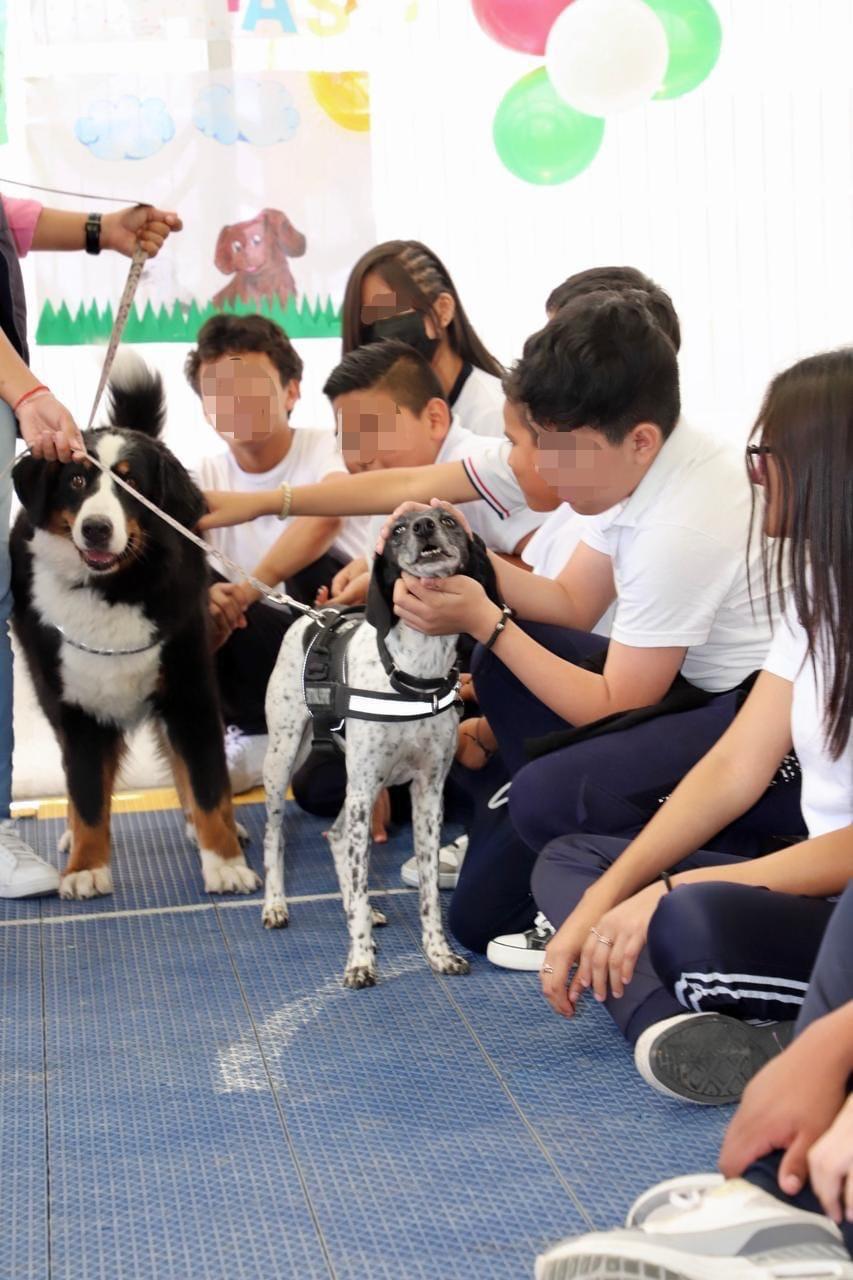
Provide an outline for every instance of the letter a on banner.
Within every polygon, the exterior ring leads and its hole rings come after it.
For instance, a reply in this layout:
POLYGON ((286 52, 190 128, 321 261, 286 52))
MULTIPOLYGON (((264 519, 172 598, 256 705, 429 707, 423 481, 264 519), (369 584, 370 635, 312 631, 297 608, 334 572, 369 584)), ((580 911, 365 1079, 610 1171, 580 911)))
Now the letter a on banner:
POLYGON ((277 21, 285 34, 297 34, 297 29, 287 0, 250 0, 243 24, 244 30, 254 31, 259 21, 277 21))

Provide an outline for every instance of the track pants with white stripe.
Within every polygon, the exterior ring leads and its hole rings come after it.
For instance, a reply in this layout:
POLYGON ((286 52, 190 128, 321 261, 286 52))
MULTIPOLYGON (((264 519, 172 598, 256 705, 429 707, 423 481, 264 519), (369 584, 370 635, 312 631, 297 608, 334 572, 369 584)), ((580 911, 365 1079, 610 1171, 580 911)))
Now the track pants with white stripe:
MULTIPOLYGON (((651 921, 647 945, 638 959, 635 975, 621 999, 608 998, 605 1006, 632 1045, 650 1024, 686 1011, 717 1011, 746 1020, 794 1020, 799 1014, 820 944, 834 909, 834 901, 781 894, 764 889, 719 882, 677 886, 663 897, 651 921)), ((580 901, 585 890, 604 873, 630 842, 621 838, 580 835, 553 840, 539 855, 530 883, 536 903, 554 926, 558 928, 580 901)), ((735 856, 701 849, 680 863, 672 872, 743 861, 735 856)))

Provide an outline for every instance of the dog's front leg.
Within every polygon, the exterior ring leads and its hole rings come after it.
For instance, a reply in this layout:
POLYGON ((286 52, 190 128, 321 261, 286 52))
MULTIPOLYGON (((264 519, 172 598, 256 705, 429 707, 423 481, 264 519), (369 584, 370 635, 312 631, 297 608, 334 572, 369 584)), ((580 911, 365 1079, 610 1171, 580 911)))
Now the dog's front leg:
POLYGON ((372 936, 372 914, 368 894, 368 861, 370 842, 370 824, 375 790, 356 789, 350 780, 345 805, 345 858, 337 864, 344 900, 350 944, 343 985, 352 988, 362 988, 375 985, 377 978, 375 947, 372 936), (343 889, 348 880, 348 890, 343 889))
POLYGON ((63 898, 84 899, 111 893, 113 887, 110 866, 110 821, 112 790, 122 748, 122 738, 118 729, 97 722, 80 709, 68 707, 64 711, 61 735, 68 793, 68 830, 60 842, 60 851, 69 850, 69 857, 60 882, 60 894, 63 898))
POLYGON ((285 708, 271 706, 272 698, 270 694, 267 704, 270 737, 263 770, 267 817, 264 842, 265 894, 261 920, 266 928, 286 927, 289 918, 284 886, 284 836, 282 827, 288 782, 301 740, 305 719, 295 717, 285 708), (276 724, 276 717, 283 711, 284 724, 276 724))
POLYGON ((468 960, 452 951, 445 936, 439 900, 438 868, 443 809, 442 791, 443 775, 437 782, 434 774, 428 779, 422 773, 413 779, 411 786, 413 832, 419 879, 419 898, 423 948, 429 963, 434 971, 449 974, 460 974, 469 972, 468 960))

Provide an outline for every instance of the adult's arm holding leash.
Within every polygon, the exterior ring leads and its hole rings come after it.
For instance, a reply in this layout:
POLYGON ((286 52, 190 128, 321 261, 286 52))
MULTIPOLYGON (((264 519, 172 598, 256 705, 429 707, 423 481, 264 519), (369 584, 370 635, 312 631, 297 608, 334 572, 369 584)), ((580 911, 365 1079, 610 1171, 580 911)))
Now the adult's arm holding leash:
POLYGON ((0 331, 0 394, 17 416, 22 436, 35 457, 66 462, 73 458, 81 458, 85 452, 79 429, 70 413, 36 377, 21 358, 5 334, 0 331))
MULTIPOLYGON (((463 463, 459 461, 420 467, 398 468, 352 475, 337 473, 316 484, 290 489, 289 515, 337 516, 380 515, 407 502, 427 503, 437 493, 450 502, 464 502, 476 500, 482 497, 468 478, 463 463)), ((252 494, 212 491, 205 494, 211 512, 199 522, 202 529, 245 523, 255 518, 281 513, 284 492, 279 488, 252 494)))
MULTIPOLYGON (((139 205, 105 215, 99 219, 101 229, 96 234, 97 250, 112 250, 131 258, 137 245, 141 245, 149 257, 156 256, 169 234, 182 229, 182 221, 176 213, 160 210, 148 205, 139 205)), ((38 251, 78 251, 87 248, 87 224, 90 214, 44 208, 38 218, 32 242, 32 249, 38 251)))

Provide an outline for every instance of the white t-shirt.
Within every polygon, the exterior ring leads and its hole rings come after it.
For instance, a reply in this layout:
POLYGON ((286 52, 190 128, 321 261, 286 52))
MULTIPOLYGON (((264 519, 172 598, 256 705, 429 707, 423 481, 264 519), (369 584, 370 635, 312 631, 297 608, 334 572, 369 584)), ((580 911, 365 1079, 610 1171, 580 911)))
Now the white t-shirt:
POLYGON ((458 381, 450 396, 451 409, 463 428, 476 434, 491 437, 503 437, 504 431, 503 407, 505 398, 500 379, 478 368, 468 365, 462 371, 468 370, 460 388, 458 381))
MULTIPOLYGON (((284 459, 269 471, 258 473, 243 472, 229 449, 206 457, 196 467, 195 478, 201 489, 231 490, 250 493, 273 489, 286 482, 293 487, 317 483, 334 473, 346 473, 346 467, 332 432, 300 428, 294 430, 290 448, 284 459)), ((275 516, 266 516, 242 525, 210 530, 207 536, 213 546, 250 573, 267 553, 293 519, 281 521, 275 516)), ((345 519, 342 528, 331 550, 347 561, 361 554, 364 535, 364 520, 345 519)))
MULTIPOLYGON (((531 511, 508 463, 510 447, 508 440, 501 443, 465 429, 455 418, 435 459, 436 464, 461 460, 469 480, 483 497, 464 504, 462 509, 473 531, 481 537, 488 548, 511 555, 520 541, 544 521, 544 513, 531 511)), ((388 516, 370 517, 365 553, 369 560, 373 554, 378 533, 388 516)))
POLYGON ((801 809, 810 836, 814 837, 837 830, 853 823, 853 728, 840 758, 833 760, 825 741, 824 714, 826 698, 823 668, 824 650, 819 640, 814 667, 807 655, 807 637, 791 603, 775 630, 770 651, 763 669, 793 683, 791 723, 793 743, 799 760, 802 774, 801 809))
POLYGON ((681 670, 685 678, 704 690, 719 692, 736 687, 747 675, 763 666, 779 611, 775 591, 771 595, 771 620, 768 615, 761 563, 761 533, 754 535, 747 560, 751 506, 751 490, 742 455, 679 422, 637 489, 625 503, 585 522, 582 541, 611 557, 617 596, 611 639, 632 647, 685 647, 687 651, 681 670))
MULTIPOLYGON (((531 567, 534 574, 554 580, 566 566, 583 535, 585 522, 598 517, 588 517, 578 514, 567 502, 550 512, 522 551, 521 558, 531 567)), ((609 607, 605 614, 592 629, 597 634, 609 636, 615 610, 615 604, 609 607)))

